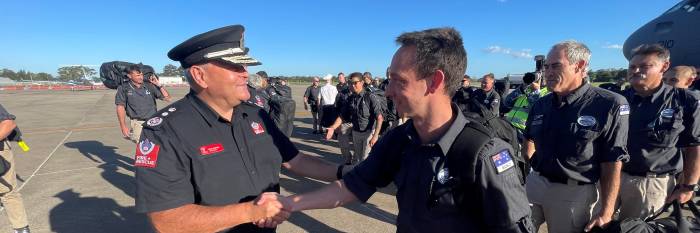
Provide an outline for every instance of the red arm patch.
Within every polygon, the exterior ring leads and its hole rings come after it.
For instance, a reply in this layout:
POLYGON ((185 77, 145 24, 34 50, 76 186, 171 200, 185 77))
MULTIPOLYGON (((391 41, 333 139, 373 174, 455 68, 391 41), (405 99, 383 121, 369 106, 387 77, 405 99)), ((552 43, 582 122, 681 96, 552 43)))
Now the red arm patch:
POLYGON ((134 162, 134 166, 152 168, 156 167, 159 150, 160 146, 154 143, 147 139, 145 139, 137 144, 136 154, 134 162))

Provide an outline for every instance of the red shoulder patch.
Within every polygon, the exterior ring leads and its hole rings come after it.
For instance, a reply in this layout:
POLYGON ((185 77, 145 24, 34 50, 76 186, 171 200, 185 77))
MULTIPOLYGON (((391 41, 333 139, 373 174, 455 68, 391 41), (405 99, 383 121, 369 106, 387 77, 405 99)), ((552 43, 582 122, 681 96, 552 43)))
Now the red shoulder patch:
POLYGON ((134 162, 134 166, 152 168, 156 167, 159 150, 159 145, 156 144, 147 139, 145 139, 137 144, 136 154, 134 162))

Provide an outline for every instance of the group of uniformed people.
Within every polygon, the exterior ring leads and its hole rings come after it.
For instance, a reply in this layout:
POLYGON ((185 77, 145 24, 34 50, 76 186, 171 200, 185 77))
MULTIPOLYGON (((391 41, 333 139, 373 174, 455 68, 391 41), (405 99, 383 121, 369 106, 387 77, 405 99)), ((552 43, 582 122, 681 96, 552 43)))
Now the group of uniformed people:
MULTIPOLYGON (((662 77, 669 65, 667 49, 656 45, 644 45, 636 50, 630 62, 629 79, 631 86, 622 95, 593 86, 585 80, 591 53, 586 46, 573 40, 555 44, 548 53, 543 73, 525 78, 526 84, 506 97, 504 103, 511 109, 502 117, 521 132, 521 149, 510 140, 492 132, 480 115, 463 113, 472 110, 464 99, 473 99, 491 114, 498 116, 500 97, 493 93, 493 75, 485 75, 481 91, 470 87, 470 78, 466 76, 467 58, 461 35, 452 28, 437 28, 401 34, 396 41, 400 46, 392 59, 383 93, 399 114, 409 120, 379 136, 386 112, 361 73, 338 74, 339 84, 333 87, 329 76, 317 94, 309 93, 305 102, 314 95, 317 106, 335 110, 337 117, 325 135, 330 139, 336 131, 346 164, 332 164, 299 151, 289 139, 290 134, 274 119, 272 101, 269 110, 256 97, 267 75, 263 72, 248 81, 247 66, 259 65, 243 44, 243 26, 233 25, 206 32, 186 40, 168 53, 170 58, 181 63, 191 90, 184 98, 158 111, 145 121, 136 152, 136 209, 147 213, 154 227, 161 232, 271 232, 293 212, 310 209, 333 208, 355 201, 365 202, 377 189, 395 183, 399 210, 396 226, 398 232, 535 232, 545 221, 550 232, 577 232, 607 225, 617 211, 620 218, 646 217, 669 200, 689 201, 700 177, 698 110, 699 97, 695 93, 663 84, 662 77), (279 176, 281 166, 302 176, 332 182, 318 190, 286 197, 280 195, 279 176), (524 156, 529 160, 532 170, 525 178, 517 161, 524 156), (320 90, 327 86, 336 89, 325 94, 320 90), (348 144, 351 139, 355 147, 352 154, 348 144)), ((276 91, 263 99, 292 93, 276 91)))

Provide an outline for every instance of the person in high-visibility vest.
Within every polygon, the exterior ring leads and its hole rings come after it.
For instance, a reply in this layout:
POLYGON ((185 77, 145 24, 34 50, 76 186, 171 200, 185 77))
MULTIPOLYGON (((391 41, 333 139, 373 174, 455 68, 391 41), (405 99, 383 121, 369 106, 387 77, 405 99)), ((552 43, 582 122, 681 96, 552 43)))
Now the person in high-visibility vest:
POLYGON ((528 117, 530 106, 541 97, 549 93, 546 87, 540 89, 540 83, 535 73, 530 72, 523 75, 523 84, 506 97, 504 101, 505 106, 511 109, 505 116, 506 120, 510 122, 514 127, 521 131, 525 129, 526 122, 528 117))

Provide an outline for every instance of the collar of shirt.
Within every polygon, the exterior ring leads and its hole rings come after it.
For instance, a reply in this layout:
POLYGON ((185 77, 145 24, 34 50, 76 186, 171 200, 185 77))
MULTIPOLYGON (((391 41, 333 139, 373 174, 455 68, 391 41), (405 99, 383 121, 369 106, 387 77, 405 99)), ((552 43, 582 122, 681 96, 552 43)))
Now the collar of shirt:
POLYGON ((135 90, 138 89, 143 89, 147 88, 145 87, 146 83, 145 82, 140 85, 140 87, 137 87, 133 82, 129 82, 130 87, 135 90))
POLYGON ((433 146, 437 144, 440 148, 444 155, 448 155, 447 154, 451 146, 469 121, 467 119, 461 112, 461 111, 457 105, 453 103, 451 106, 453 115, 457 114, 456 115, 455 119, 450 126, 446 133, 435 143, 422 144, 420 139, 414 126, 412 121, 407 122, 407 127, 405 128, 405 132, 410 141, 415 145, 428 146, 433 146))
POLYGON ((672 89, 672 87, 671 86, 664 83, 662 83, 660 88, 650 96, 644 97, 637 95, 633 88, 629 88, 630 90, 628 93, 629 99, 631 99, 633 104, 635 104, 645 100, 651 103, 653 103, 660 99, 660 96, 665 96, 663 95, 672 89))
POLYGON ((591 86, 588 82, 584 82, 582 86, 575 90, 571 93, 562 99, 557 95, 556 94, 553 102, 554 106, 560 107, 569 104, 571 104, 582 97, 590 88, 591 86))
MULTIPOLYGON (((197 112, 201 115, 210 126, 212 126, 214 122, 218 122, 217 121, 230 123, 229 121, 223 118, 198 97, 197 97, 195 93, 191 91, 191 92, 187 94, 185 98, 189 100, 189 101, 197 112)), ((234 116, 236 115, 234 110, 234 116)), ((233 120, 233 115, 232 118, 233 120)))

